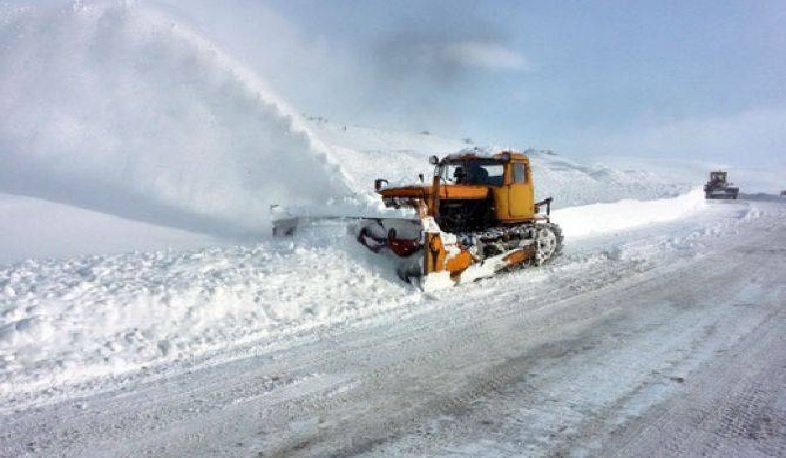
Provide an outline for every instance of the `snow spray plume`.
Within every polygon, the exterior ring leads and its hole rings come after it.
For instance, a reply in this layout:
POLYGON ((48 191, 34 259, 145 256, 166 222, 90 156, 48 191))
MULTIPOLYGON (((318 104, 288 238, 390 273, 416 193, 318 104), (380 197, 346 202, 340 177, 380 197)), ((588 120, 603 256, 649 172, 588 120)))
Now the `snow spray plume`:
POLYGON ((198 35, 156 11, 123 2, 98 3, 78 2, 66 7, 17 9, 0 13, 0 145, 0 192, 27 194, 138 219, 194 230, 223 234, 252 230, 267 230, 268 206, 272 203, 318 203, 351 190, 351 181, 330 156, 330 151, 303 127, 297 115, 257 78, 198 35))

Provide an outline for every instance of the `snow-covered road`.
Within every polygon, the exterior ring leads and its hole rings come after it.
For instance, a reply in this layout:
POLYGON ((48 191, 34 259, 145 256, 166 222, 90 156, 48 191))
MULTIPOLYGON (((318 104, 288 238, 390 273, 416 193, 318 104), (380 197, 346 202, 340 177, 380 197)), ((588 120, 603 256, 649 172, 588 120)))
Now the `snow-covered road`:
MULTIPOLYGON (((288 321, 275 320, 227 346, 232 329, 198 328, 221 343, 187 359, 160 359, 148 368, 129 370, 109 378, 78 379, 40 390, 34 375, 15 372, 22 384, 7 383, 0 426, 0 455, 157 455, 314 456, 360 454, 507 456, 554 454, 652 455, 656 454, 783 455, 786 451, 786 290, 786 230, 784 205, 764 201, 709 204, 684 219, 573 239, 560 262, 546 269, 519 272, 449 290, 439 297, 425 296, 378 275, 360 276, 361 285, 326 283, 325 293, 336 306, 318 321, 306 319, 302 308, 292 311, 288 321), (399 295, 374 307, 357 303, 370 298, 368 291, 399 295), (358 290, 366 295, 351 301, 358 290)), ((329 255, 317 248, 290 253, 302 268, 329 255)), ((253 270, 253 255, 242 252, 247 265, 222 270, 224 283, 253 270)), ((241 327, 254 321, 237 309, 221 322, 241 327)), ((340 258, 330 261, 351 270, 371 261, 340 258)), ((217 282, 215 260, 209 253, 202 258, 213 268, 202 272, 217 282)), ((301 289, 298 304, 312 292, 301 289)))

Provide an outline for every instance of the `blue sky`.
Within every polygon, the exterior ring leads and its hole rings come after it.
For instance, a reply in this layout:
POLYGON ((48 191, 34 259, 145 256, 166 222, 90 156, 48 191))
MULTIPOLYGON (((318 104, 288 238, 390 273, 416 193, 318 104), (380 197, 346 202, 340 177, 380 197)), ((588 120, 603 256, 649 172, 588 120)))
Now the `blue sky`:
POLYGON ((147 0, 189 23, 261 75, 299 110, 347 123, 417 131, 428 130, 451 137, 468 137, 498 146, 549 148, 574 157, 621 155, 691 159, 741 166, 784 166, 786 158, 786 1, 581 1, 271 0, 266 2, 247 0, 147 0))

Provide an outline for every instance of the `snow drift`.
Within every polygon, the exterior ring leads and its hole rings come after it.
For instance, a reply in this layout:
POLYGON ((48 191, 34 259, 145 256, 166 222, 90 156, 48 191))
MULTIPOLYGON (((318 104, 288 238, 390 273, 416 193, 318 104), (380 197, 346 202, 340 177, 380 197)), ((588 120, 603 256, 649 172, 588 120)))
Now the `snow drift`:
POLYGON ((220 233, 268 229, 266 222, 270 203, 311 203, 348 192, 350 181, 331 158, 329 148, 313 137, 297 116, 256 77, 188 28, 151 9, 123 2, 107 3, 76 2, 69 6, 53 8, 0 9, 0 162, 0 191, 37 196, 135 219, 206 232, 220 233))
POLYGON ((575 239, 595 235, 606 234, 679 219, 696 212, 706 206, 703 190, 695 189, 688 193, 674 198, 653 200, 644 202, 632 199, 626 199, 613 204, 603 203, 566 208, 555 211, 552 216, 552 220, 561 226, 565 237, 569 239, 575 239))

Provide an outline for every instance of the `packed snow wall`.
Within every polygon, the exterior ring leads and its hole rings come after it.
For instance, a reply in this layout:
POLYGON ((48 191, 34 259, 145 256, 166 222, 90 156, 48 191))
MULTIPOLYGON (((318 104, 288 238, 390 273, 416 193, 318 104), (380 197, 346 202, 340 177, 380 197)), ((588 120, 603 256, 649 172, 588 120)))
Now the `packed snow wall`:
POLYGON ((136 219, 216 234, 266 230, 269 204, 314 204, 351 190, 351 181, 331 158, 330 151, 303 126, 298 116, 255 76, 195 32, 158 11, 128 2, 76 2, 57 6, 17 8, 0 5, 0 127, 0 191, 32 195, 136 219))

